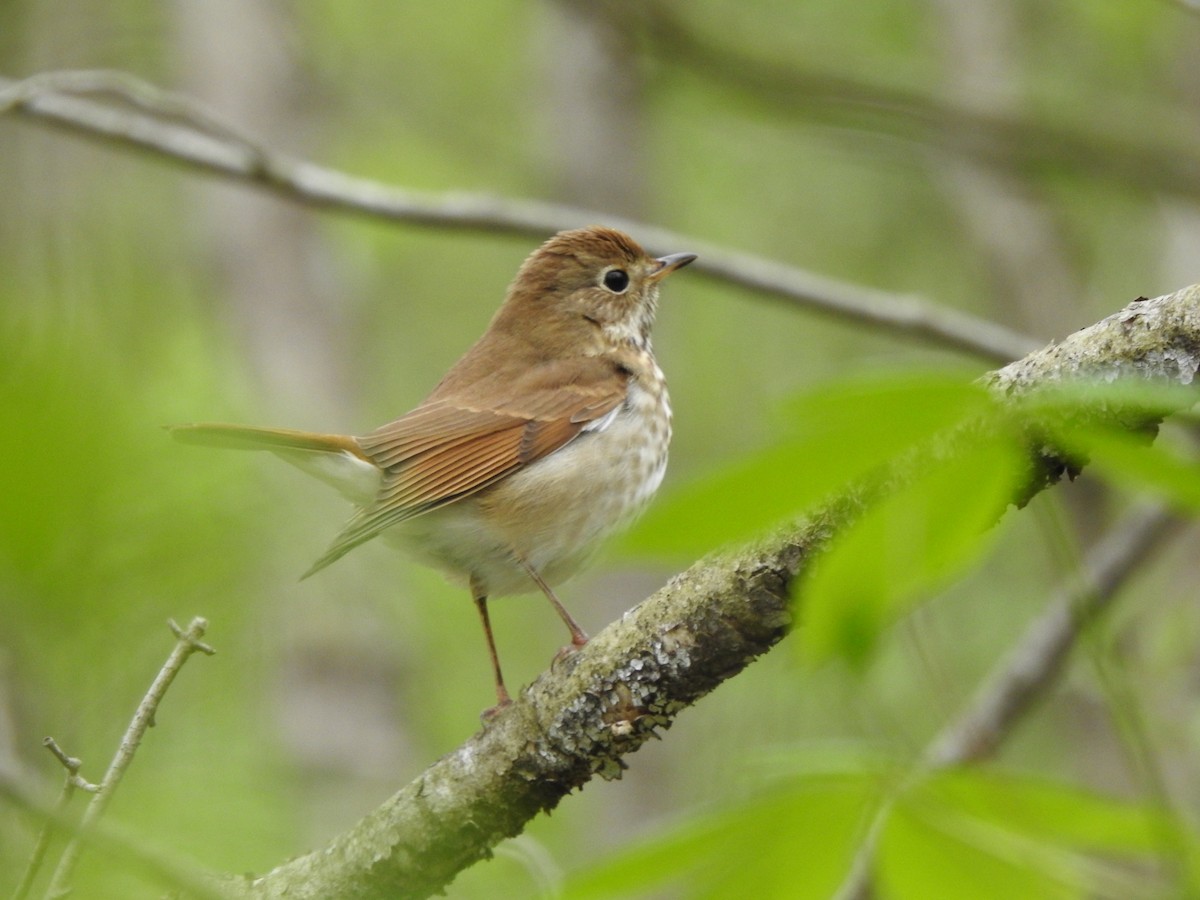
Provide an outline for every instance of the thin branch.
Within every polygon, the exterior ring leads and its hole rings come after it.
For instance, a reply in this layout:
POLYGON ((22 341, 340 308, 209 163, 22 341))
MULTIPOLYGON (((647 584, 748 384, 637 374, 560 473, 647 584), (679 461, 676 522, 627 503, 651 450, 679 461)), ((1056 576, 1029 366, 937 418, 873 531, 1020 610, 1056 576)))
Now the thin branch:
POLYGON ((121 73, 101 72, 50 72, 19 81, 0 77, 0 114, 11 112, 124 147, 136 148, 189 167, 266 190, 291 201, 352 214, 432 227, 544 237, 547 233, 600 221, 628 231, 653 248, 696 251, 700 258, 691 268, 726 283, 749 289, 824 314, 916 337, 998 362, 1006 362, 1033 350, 1039 342, 1001 326, 913 296, 874 290, 828 278, 649 225, 578 207, 476 193, 433 193, 404 190, 301 161, 272 150, 224 122, 204 106, 121 73), (75 95, 83 93, 114 96, 124 101, 124 107, 75 95))
POLYGON ((958 718, 946 726, 924 752, 925 764, 937 768, 976 762, 992 755, 1061 673, 1070 654, 1087 626, 1108 608, 1131 576, 1180 524, 1180 520, 1158 505, 1133 509, 1092 548, 1083 564, 1080 583, 1060 588, 1043 614, 1028 627, 1013 649, 958 718))
POLYGON ((69 786, 83 790, 90 793, 95 793, 99 791, 99 786, 87 781, 78 774, 83 762, 79 758, 68 756, 54 738, 49 736, 43 739, 43 744, 53 756, 57 759, 67 772, 64 786, 69 786))
MULTIPOLYGON (((1109 607, 1130 578, 1182 523, 1161 506, 1150 504, 1127 513, 1088 553, 1080 573, 1059 589, 1041 616, 1031 623, 1005 660, 999 664, 964 711, 941 731, 927 747, 919 763, 894 793, 898 795, 913 783, 940 769, 976 762, 992 755, 1055 682, 1087 626, 1109 607)), ((839 900, 866 900, 870 895, 871 873, 878 841, 891 813, 890 801, 877 809, 845 880, 836 895, 839 900)))
POLYGON ((83 838, 88 835, 102 816, 114 792, 131 763, 147 729, 154 724, 155 714, 166 692, 188 659, 197 651, 211 656, 215 651, 201 640, 207 628, 207 620, 196 616, 185 632, 173 620, 168 624, 178 640, 140 703, 96 792, 85 810, 76 833, 65 848, 46 894, 47 898, 65 897, 70 893, 74 872, 83 848, 83 838))
POLYGON ((83 762, 79 758, 68 756, 52 737, 46 737, 42 743, 60 763, 64 767, 65 773, 63 785, 54 807, 54 818, 47 818, 40 830, 25 871, 13 895, 13 900, 23 900, 27 897, 41 867, 51 840, 56 830, 54 821, 65 816, 69 803, 77 788, 95 793, 99 787, 86 781, 78 774, 83 762))
POLYGON ((232 895, 215 883, 215 879, 192 864, 174 860, 145 848, 144 839, 131 837, 113 829, 109 823, 98 822, 84 835, 80 830, 80 825, 56 807, 40 803, 23 786, 5 778, 0 778, 0 800, 37 821, 50 824, 55 830, 78 836, 91 850, 102 853, 110 859, 129 863, 131 868, 140 869, 166 888, 185 892, 189 900, 230 900, 232 895))
MULTIPOLYGON (((1200 197, 1200 162, 1190 132, 1177 128, 1178 111, 1165 105, 1151 125, 1136 130, 1123 127, 1119 107, 1091 112, 1093 121, 1041 120, 1034 117, 994 115, 891 84, 833 74, 825 68, 807 67, 793 54, 779 64, 767 58, 759 45, 744 51, 720 34, 705 34, 688 8, 678 4, 655 2, 631 6, 647 34, 656 60, 721 91, 734 91, 744 103, 825 126, 848 137, 844 143, 855 150, 878 149, 885 139, 902 154, 926 162, 929 148, 941 154, 1030 178, 1029 173, 1064 171, 1109 182, 1116 180, 1154 194, 1168 192, 1193 198, 1200 197), (1098 120, 1105 113, 1111 121, 1098 120)), ((1172 0, 1193 12, 1200 8, 1200 0, 1172 0)))
MULTIPOLYGON (((465 745, 439 761, 331 845, 289 862, 247 884, 246 897, 297 900, 330 896, 418 898, 440 891, 461 869, 487 856, 498 842, 521 831, 526 822, 596 775, 619 778, 626 756, 670 724, 679 712, 771 648, 789 630, 794 602, 804 606, 803 569, 862 509, 863 499, 853 490, 795 528, 731 558, 699 562, 541 677, 465 745)), ((989 376, 988 382, 998 398, 1017 398, 1050 383, 1099 374, 1191 384, 1200 368, 1200 285, 1157 299, 1139 303, 989 376)), ((1096 591, 1115 588, 1123 569, 1110 558, 1098 570, 1096 591)))
POLYGON ((106 95, 133 108, 216 137, 224 137, 247 148, 254 148, 257 142, 252 135, 242 130, 197 99, 165 91, 128 73, 115 70, 60 70, 36 74, 0 87, 0 113, 14 110, 46 93, 106 95))

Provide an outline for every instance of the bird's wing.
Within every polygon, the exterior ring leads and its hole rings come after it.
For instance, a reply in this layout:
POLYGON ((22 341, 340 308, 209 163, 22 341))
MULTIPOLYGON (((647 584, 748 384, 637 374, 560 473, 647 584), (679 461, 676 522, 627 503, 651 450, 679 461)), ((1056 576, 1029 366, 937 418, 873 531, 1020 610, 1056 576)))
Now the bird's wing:
POLYGON ((588 358, 536 365, 517 377, 477 381, 472 390, 437 394, 401 418, 356 440, 366 457, 385 473, 376 501, 355 514, 325 553, 303 577, 313 574, 394 524, 472 495, 564 446, 590 425, 595 426, 625 401, 630 373, 611 359, 588 358))

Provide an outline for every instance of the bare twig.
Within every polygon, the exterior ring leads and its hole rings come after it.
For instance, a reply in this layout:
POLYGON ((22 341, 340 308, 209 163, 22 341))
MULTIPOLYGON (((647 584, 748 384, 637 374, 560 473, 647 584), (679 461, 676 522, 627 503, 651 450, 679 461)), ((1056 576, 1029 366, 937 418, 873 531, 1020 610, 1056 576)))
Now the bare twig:
MULTIPOLYGON (((1159 505, 1133 509, 1092 548, 1077 575, 1057 592, 1044 613, 1028 627, 1004 661, 999 664, 961 715, 947 725, 927 747, 920 762, 893 794, 898 795, 909 785, 939 769, 978 761, 990 756, 1056 680, 1088 623, 1104 612, 1127 581, 1181 522, 1159 505)), ((876 812, 837 897, 841 900, 863 900, 870 896, 871 870, 878 840, 890 814, 891 804, 886 802, 876 812)))
POLYGON ((1180 520, 1158 505, 1133 509, 1090 550, 1082 570, 1082 584, 1060 588, 1044 613, 1028 627, 1005 661, 1001 663, 963 713, 939 734, 925 752, 925 763, 934 768, 978 761, 993 754, 1001 742, 1046 691, 1047 685, 1057 678, 1086 625, 1105 611, 1129 578, 1180 524, 1180 520))
POLYGON ((235 143, 251 148, 255 148, 255 139, 248 133, 241 130, 197 99, 165 91, 128 73, 114 70, 60 70, 41 73, 11 83, 0 90, 0 113, 10 111, 27 103, 41 94, 58 92, 76 94, 109 95, 133 107, 166 120, 172 120, 217 137, 225 137, 235 143))
POLYGON ((99 786, 85 780, 78 774, 83 762, 77 758, 68 756, 52 736, 43 739, 43 744, 48 750, 63 766, 67 773, 65 783, 90 793, 98 792, 99 786))
POLYGON ((177 639, 176 644, 139 705, 97 790, 84 812, 76 833, 64 849, 46 894, 47 898, 63 897, 70 893, 74 872, 83 848, 83 840, 95 826, 104 812, 115 790, 130 765, 147 729, 153 724, 157 709, 170 686, 190 656, 197 651, 211 656, 215 651, 201 640, 207 628, 207 620, 196 616, 185 632, 174 621, 168 622, 177 639))
POLYGON ((663 229, 582 208, 475 193, 433 193, 404 190, 304 162, 272 150, 218 119, 208 108, 118 72, 50 72, 19 81, 0 77, 0 113, 11 112, 122 146, 138 148, 174 162, 263 189, 293 201, 353 214, 436 227, 544 237, 548 233, 601 220, 635 234, 650 247, 675 250, 683 247, 700 255, 692 270, 819 312, 920 338, 1004 363, 1034 349, 1039 342, 996 324, 915 297, 874 290, 828 278, 663 229), (78 93, 114 95, 124 101, 124 108, 82 97, 78 93))
POLYGON ((45 858, 47 849, 55 831, 55 820, 64 816, 76 788, 95 793, 99 787, 83 779, 78 773, 83 763, 77 758, 68 756, 51 736, 43 739, 43 744, 66 770, 62 789, 54 807, 55 818, 47 818, 40 831, 25 871, 13 895, 14 900, 23 900, 28 894, 45 858))
POLYGON ((32 819, 51 824, 55 830, 78 836, 86 845, 112 859, 129 863, 131 868, 139 869, 165 887, 182 892, 191 900, 230 900, 230 894, 219 887, 212 876, 200 871, 194 864, 178 861, 146 849, 143 840, 132 838, 113 829, 107 822, 96 822, 86 835, 81 833, 78 824, 56 807, 40 803, 22 786, 8 779, 0 778, 0 801, 23 812, 32 819))

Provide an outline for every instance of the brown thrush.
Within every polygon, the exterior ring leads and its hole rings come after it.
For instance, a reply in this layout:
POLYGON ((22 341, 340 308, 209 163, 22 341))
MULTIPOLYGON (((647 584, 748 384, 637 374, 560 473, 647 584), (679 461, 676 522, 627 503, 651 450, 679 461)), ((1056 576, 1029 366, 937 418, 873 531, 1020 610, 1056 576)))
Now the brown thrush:
POLYGON ((556 234, 526 259, 487 330, 419 406, 395 421, 360 437, 223 424, 182 425, 171 431, 186 442, 269 451, 336 487, 360 508, 304 577, 314 574, 356 546, 381 535, 468 584, 485 630, 499 706, 509 702, 488 617, 487 598, 540 588, 569 629, 575 648, 588 640, 550 588, 576 571, 603 536, 634 518, 663 480, 671 431, 671 413, 664 377, 653 355, 650 339, 661 279, 696 259, 686 252, 653 259, 630 237, 613 229, 595 226, 556 234))

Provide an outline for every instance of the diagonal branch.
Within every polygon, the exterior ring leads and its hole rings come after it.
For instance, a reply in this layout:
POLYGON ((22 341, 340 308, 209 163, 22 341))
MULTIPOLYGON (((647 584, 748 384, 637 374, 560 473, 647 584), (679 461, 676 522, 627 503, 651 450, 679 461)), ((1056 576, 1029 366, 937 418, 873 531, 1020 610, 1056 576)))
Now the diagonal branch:
MULTIPOLYGON (((1147 505, 1129 513, 1088 552, 1080 574, 1058 590, 1045 611, 1026 629, 1004 661, 997 666, 963 712, 946 726, 926 748, 919 766, 904 782, 910 783, 936 770, 974 762, 989 758, 1056 681, 1088 623, 1102 615, 1135 572, 1172 532, 1177 531, 1181 521, 1158 505, 1147 505)), ((836 897, 840 900, 866 900, 870 897, 872 868, 881 833, 892 810, 886 802, 875 814, 836 897)))
MULTIPOLYGON (((852 491, 797 526, 733 557, 698 562, 529 687, 513 704, 455 752, 443 758, 331 845, 285 864, 247 884, 247 895, 258 898, 370 897, 425 897, 440 890, 463 868, 491 854, 491 848, 594 776, 619 778, 624 757, 673 721, 679 712, 778 643, 791 625, 791 599, 804 603, 801 575, 811 559, 860 511, 862 501, 852 491)), ((1200 367, 1200 285, 1155 300, 1143 301, 989 376, 989 382, 999 397, 1015 397, 1056 381, 1105 375, 1190 385, 1200 367)))
POLYGON ((63 71, 40 74, 21 81, 0 77, 0 114, 11 113, 124 147, 134 148, 213 175, 255 186, 291 201, 347 213, 432 227, 543 237, 548 233, 601 221, 630 232, 649 247, 671 250, 685 248, 700 255, 692 270, 817 312, 922 339, 1004 363, 1036 348, 1036 341, 1002 326, 920 298, 860 287, 642 223, 587 209, 539 201, 510 199, 488 194, 459 192, 440 194, 401 189, 312 164, 269 149, 196 102, 162 90, 123 73, 63 71), (117 98, 121 103, 103 102, 80 94, 117 98))
POLYGON ((329 846, 287 863, 251 883, 250 897, 425 897, 438 892, 462 869, 491 855, 491 848, 597 775, 608 780, 620 777, 626 756, 670 724, 678 712, 733 675, 782 638, 789 624, 788 585, 808 552, 826 541, 838 514, 818 516, 788 540, 719 564, 698 564, 597 635, 586 646, 543 675, 465 744, 439 761, 329 846))
POLYGON ((1059 589, 1042 615, 1032 622, 1009 654, 958 718, 948 724, 925 751, 925 764, 933 769, 980 761, 991 756, 1064 669, 1069 656, 1087 625, 1103 614, 1139 567, 1162 545, 1163 539, 1178 531, 1181 521, 1161 506, 1151 505, 1131 511, 1090 550, 1082 566, 1081 578, 1071 578, 1072 584, 1059 589))

